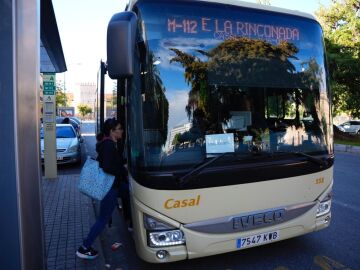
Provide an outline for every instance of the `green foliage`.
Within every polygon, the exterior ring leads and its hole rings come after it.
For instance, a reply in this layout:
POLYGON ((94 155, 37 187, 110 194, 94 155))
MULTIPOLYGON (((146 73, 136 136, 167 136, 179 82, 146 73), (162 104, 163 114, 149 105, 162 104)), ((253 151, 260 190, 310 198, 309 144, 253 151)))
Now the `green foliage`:
POLYGON ((239 37, 224 41, 214 48, 208 51, 197 50, 197 52, 205 56, 201 59, 195 56, 179 50, 175 48, 169 48, 176 54, 169 62, 178 62, 184 67, 185 71, 184 75, 187 82, 191 87, 188 96, 188 103, 186 107, 189 119, 193 118, 193 125, 206 126, 206 129, 221 130, 220 122, 224 123, 229 119, 232 108, 236 108, 237 104, 242 101, 233 98, 239 95, 238 89, 219 84, 214 84, 208 81, 223 82, 221 81, 231 82, 232 85, 245 85, 256 82, 261 78, 265 81, 271 81, 271 77, 274 73, 285 82, 292 81, 297 81, 299 85, 313 85, 317 88, 320 69, 316 62, 310 59, 310 61, 302 64, 307 67, 301 75, 295 74, 295 68, 289 59, 297 59, 296 56, 298 49, 294 44, 283 41, 277 45, 273 45, 263 40, 255 40, 244 37, 239 37), (211 78, 207 77, 211 73, 211 78))
POLYGON ((178 133, 176 134, 175 135, 173 139, 172 144, 173 145, 177 145, 181 143, 181 135, 182 134, 178 133))
POLYGON ((331 5, 327 7, 322 6, 316 13, 317 16, 323 28, 324 32, 330 78, 330 83, 333 93, 334 114, 338 114, 343 111, 349 113, 354 117, 360 117, 360 39, 360 2, 357 0, 333 0, 331 5))
MULTIPOLYGON (((166 90, 161 78, 159 69, 157 65, 152 65, 143 76, 144 84, 146 85, 145 89, 145 93, 146 99, 144 102, 143 110, 144 116, 144 128, 156 130, 160 136, 158 136, 156 140, 163 145, 165 144, 168 132, 169 107, 169 103, 165 94, 166 90)), ((150 54, 150 62, 154 63, 156 59, 153 54, 150 54)))
POLYGON ((56 107, 66 107, 67 103, 67 98, 66 94, 61 85, 57 85, 56 88, 56 107))
POLYGON ((351 145, 356 146, 360 146, 360 139, 356 140, 358 141, 354 140, 350 140, 336 139, 335 137, 334 143, 337 144, 351 145))
POLYGON ((88 114, 91 114, 92 112, 92 108, 91 108, 87 105, 80 104, 79 106, 78 104, 78 109, 82 117, 83 117, 88 114))

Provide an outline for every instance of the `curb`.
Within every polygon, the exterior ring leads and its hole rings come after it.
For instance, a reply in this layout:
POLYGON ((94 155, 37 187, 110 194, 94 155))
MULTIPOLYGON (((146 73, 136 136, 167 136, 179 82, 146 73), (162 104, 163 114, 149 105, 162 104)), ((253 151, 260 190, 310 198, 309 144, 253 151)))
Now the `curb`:
POLYGON ((360 156, 360 147, 358 146, 347 145, 339 144, 334 144, 334 150, 338 152, 346 152, 350 153, 359 154, 360 156))

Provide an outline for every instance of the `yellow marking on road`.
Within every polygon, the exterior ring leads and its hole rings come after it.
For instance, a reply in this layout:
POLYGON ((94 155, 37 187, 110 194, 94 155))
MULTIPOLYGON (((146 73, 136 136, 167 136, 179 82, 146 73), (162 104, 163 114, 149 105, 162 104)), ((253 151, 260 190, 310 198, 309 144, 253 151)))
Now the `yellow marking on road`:
POLYGON ((328 257, 320 255, 319 255, 315 257, 314 258, 314 263, 319 266, 322 270, 332 270, 336 269, 347 270, 351 270, 351 269, 340 263, 328 257))
POLYGON ((288 268, 283 266, 280 266, 274 269, 275 270, 290 270, 288 268))

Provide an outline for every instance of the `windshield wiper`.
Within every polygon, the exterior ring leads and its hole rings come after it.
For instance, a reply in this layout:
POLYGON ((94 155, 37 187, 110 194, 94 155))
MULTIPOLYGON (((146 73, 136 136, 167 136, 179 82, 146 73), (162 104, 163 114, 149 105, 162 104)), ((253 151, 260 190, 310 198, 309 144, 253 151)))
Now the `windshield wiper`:
MULTIPOLYGON (((185 185, 193 179, 193 177, 197 175, 206 168, 210 166, 212 164, 225 156, 231 156, 238 157, 240 153, 228 152, 227 153, 223 153, 203 163, 198 164, 195 168, 177 180, 177 184, 181 187, 185 185)), ((302 152, 293 152, 279 151, 275 152, 269 153, 265 156, 263 152, 259 153, 253 153, 253 158, 256 158, 257 161, 260 158, 268 157, 269 158, 277 156, 278 155, 276 154, 297 156, 304 157, 309 161, 314 163, 318 165, 322 168, 328 166, 328 163, 326 159, 322 159, 311 156, 302 152)))
POLYGON ((317 158, 308 154, 306 154, 302 152, 282 152, 276 151, 271 153, 272 155, 277 154, 287 154, 295 156, 305 157, 307 160, 319 165, 320 165, 321 169, 323 167, 326 167, 328 164, 328 162, 324 159, 317 158))
POLYGON ((231 155, 236 157, 237 155, 237 153, 231 152, 227 152, 219 155, 204 163, 200 163, 200 165, 196 165, 198 166, 183 176, 179 178, 177 182, 179 186, 182 186, 189 182, 192 177, 198 175, 200 172, 213 163, 218 160, 225 156, 231 155))

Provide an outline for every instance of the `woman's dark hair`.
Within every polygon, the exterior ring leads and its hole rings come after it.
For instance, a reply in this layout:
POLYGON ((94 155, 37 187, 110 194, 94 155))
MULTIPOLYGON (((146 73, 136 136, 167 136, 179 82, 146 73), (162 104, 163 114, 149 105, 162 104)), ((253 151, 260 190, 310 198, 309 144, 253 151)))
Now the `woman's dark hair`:
POLYGON ((100 133, 98 133, 96 137, 97 141, 101 141, 104 137, 106 137, 110 136, 110 131, 115 129, 118 125, 122 125, 120 121, 115 119, 116 118, 108 118, 104 123, 102 129, 100 133))

